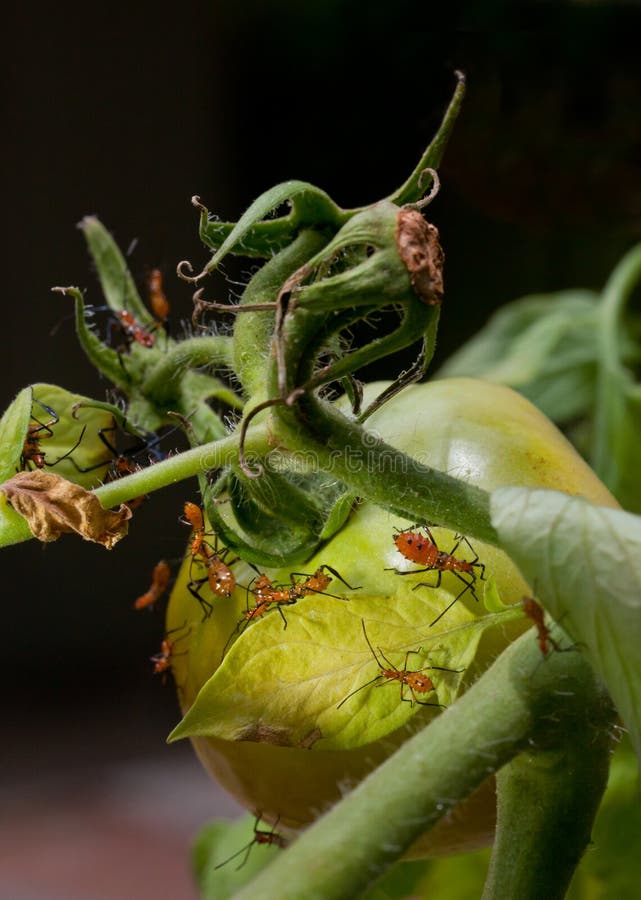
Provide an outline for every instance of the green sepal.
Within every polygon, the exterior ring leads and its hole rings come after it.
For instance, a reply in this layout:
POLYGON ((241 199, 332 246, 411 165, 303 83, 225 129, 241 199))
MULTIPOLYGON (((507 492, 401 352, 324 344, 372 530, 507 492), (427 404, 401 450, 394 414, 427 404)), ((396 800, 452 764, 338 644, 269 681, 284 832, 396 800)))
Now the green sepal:
POLYGON ((400 206, 406 204, 418 201, 425 192, 425 185, 419 186, 422 172, 427 168, 437 169, 440 163, 448 141, 459 113, 465 93, 465 79, 462 72, 456 71, 457 85, 454 92, 438 131, 409 177, 403 185, 386 199, 400 206))
MULTIPOLYGON (((157 404, 170 403, 181 391, 181 380, 186 372, 192 369, 209 368, 231 368, 232 337, 214 335, 188 338, 172 345, 158 358, 154 357, 153 363, 146 372, 140 390, 144 395, 152 397, 157 404)), ((222 382, 212 376, 212 396, 236 408, 242 407, 242 403, 234 392, 227 388, 224 398, 221 392, 222 382)))
POLYGON ((228 233, 199 277, 214 271, 228 254, 236 252, 241 255, 246 255, 246 247, 252 245, 251 230, 281 204, 289 201, 293 205, 288 224, 282 223, 285 229, 290 228, 290 238, 284 242, 288 243, 294 238, 297 231, 306 225, 312 225, 316 227, 329 226, 338 229, 349 216, 332 202, 325 192, 306 182, 292 180, 275 186, 264 193, 254 201, 228 233))
MULTIPOLYGON (((291 212, 288 216, 260 221, 253 225, 239 243, 235 252, 243 256, 268 259, 284 249, 295 239, 298 226, 292 220, 291 212)), ((201 215, 199 234, 202 241, 213 250, 217 250, 228 238, 237 223, 219 221, 214 218, 206 218, 204 223, 201 215)))
POLYGON ((52 290, 73 298, 75 305, 75 314, 76 334, 81 345, 92 364, 115 385, 125 392, 130 388, 131 376, 124 366, 121 356, 114 350, 98 338, 89 327, 86 320, 84 299, 79 289, 75 287, 57 287, 52 290))
MULTIPOLYGON (((283 478, 277 478, 279 500, 270 508, 267 494, 274 486, 274 480, 264 485, 258 493, 254 492, 247 479, 241 479, 233 472, 226 472, 225 477, 226 486, 229 492, 229 503, 216 502, 215 492, 205 492, 204 503, 208 519, 224 544, 239 554, 247 561, 263 567, 279 567, 289 564, 298 564, 311 556, 319 544, 323 523, 305 497, 283 478), (286 516, 280 512, 283 493, 291 495, 293 490, 298 500, 298 515, 286 516)), ((256 481, 262 482, 265 475, 256 481)))
POLYGON ((307 262, 291 280, 291 312, 286 316, 280 337, 281 354, 272 361, 269 384, 272 392, 277 390, 286 396, 304 386, 307 390, 354 373, 366 365, 422 340, 423 350, 416 366, 416 378, 423 373, 433 354, 440 307, 438 303, 424 302, 414 290, 407 266, 399 253, 398 236, 400 210, 393 204, 383 201, 354 216, 322 250, 307 262), (349 353, 347 345, 337 353, 344 335, 348 340, 351 327, 360 320, 365 321, 385 306, 393 310, 395 327, 356 350, 349 353), (330 362, 318 370, 316 365, 318 356, 329 351, 330 362))
POLYGON ((319 537, 321 542, 327 541, 343 527, 354 510, 358 500, 351 492, 343 492, 338 497, 331 508, 331 511, 327 517, 319 537))
POLYGON ((111 235, 96 217, 87 216, 79 223, 79 227, 85 237, 89 251, 95 265, 105 299, 110 309, 116 313, 123 311, 130 312, 137 321, 148 327, 157 324, 149 311, 142 302, 133 277, 127 265, 125 258, 111 235))
MULTIPOLYGON (((265 391, 266 371, 271 351, 275 317, 275 311, 246 311, 237 315, 233 337, 234 370, 248 397, 261 396, 265 391)), ((327 233, 305 228, 297 236, 292 243, 262 266, 249 282, 240 302, 241 306, 270 303, 275 303, 281 288, 286 280, 302 265, 318 252, 328 241, 327 233)))

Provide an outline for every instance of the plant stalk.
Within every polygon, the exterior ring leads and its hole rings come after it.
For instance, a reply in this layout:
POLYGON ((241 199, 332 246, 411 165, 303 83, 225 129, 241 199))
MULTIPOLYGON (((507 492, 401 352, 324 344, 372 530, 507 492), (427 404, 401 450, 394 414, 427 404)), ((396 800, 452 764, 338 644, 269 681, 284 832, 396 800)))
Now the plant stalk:
MULTIPOLYGON (((569 771, 566 795, 574 799, 587 788, 582 777, 590 764, 601 772, 608 755, 607 742, 599 738, 612 719, 612 706, 580 652, 554 653, 544 659, 530 633, 513 643, 484 675, 453 705, 404 745, 327 814, 320 819, 262 873, 235 896, 235 900, 300 900, 339 900, 358 896, 407 851, 411 844, 488 777, 524 750, 542 745, 549 751, 572 744, 574 756, 582 753, 586 759, 579 778, 569 771), (585 722, 585 728, 573 728, 566 734, 567 719, 585 722)), ((574 803, 575 816, 583 817, 568 826, 567 821, 553 823, 548 848, 567 840, 567 827, 584 836, 592 824, 593 804, 574 803)), ((548 858, 549 866, 542 866, 538 897, 559 898, 559 866, 548 858)), ((588 789, 600 796, 602 777, 588 789)), ((564 857, 562 865, 569 869, 572 862, 564 857)), ((557 791, 556 780, 548 789, 557 791)))

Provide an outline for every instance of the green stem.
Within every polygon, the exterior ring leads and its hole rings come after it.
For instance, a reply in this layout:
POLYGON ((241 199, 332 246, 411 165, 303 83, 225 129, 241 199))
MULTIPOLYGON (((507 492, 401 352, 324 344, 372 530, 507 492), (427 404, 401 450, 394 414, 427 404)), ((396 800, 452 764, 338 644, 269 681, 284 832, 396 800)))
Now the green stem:
MULTIPOLYGON (((266 381, 265 370, 270 351, 274 325, 275 311, 249 311, 238 313, 233 336, 234 369, 247 395, 259 400, 263 398, 266 381)), ((247 306, 269 302, 274 303, 280 289, 289 276, 318 252, 329 241, 329 236, 320 231, 308 229, 302 231, 291 244, 271 259, 253 276, 242 297, 241 306, 247 306)))
MULTIPOLYGON (((238 434, 233 434, 219 440, 193 448, 149 466, 135 473, 101 486, 94 491, 105 508, 111 508, 131 498, 155 491, 174 483, 210 470, 214 470, 237 461, 238 455, 238 434)), ((246 445, 248 452, 261 456, 268 452, 269 447, 267 430, 263 427, 255 426, 247 437, 246 445)))
MULTIPOLYGON (((582 738, 575 750, 601 769, 607 753, 601 740, 586 740, 586 729, 565 734, 567 716, 587 722, 591 738, 607 728, 613 712, 588 664, 579 653, 553 653, 545 661, 529 633, 511 645, 465 695, 395 753, 332 810, 320 819, 248 886, 235 895, 235 900, 299 900, 340 900, 356 896, 379 877, 422 834, 475 789, 488 776, 526 748, 535 747, 541 738, 547 748, 582 738)), ((539 897, 559 897, 552 880, 559 873, 552 862, 539 897)), ((585 789, 569 772, 575 793, 585 789)), ((582 833, 592 822, 572 823, 582 833)), ((556 842, 567 839, 555 829, 556 842)), ((509 892, 502 897, 521 897, 509 892)))
POLYGON ((284 446, 320 469, 332 473, 356 495, 367 499, 399 516, 413 520, 435 522, 491 544, 498 544, 498 538, 490 518, 488 492, 425 465, 386 443, 377 439, 356 423, 347 419, 329 404, 306 395, 299 400, 297 413, 283 406, 274 406, 273 418, 277 420, 275 436, 284 446))
POLYGON ((612 739, 606 729, 597 727, 578 709, 563 719, 563 730, 559 729, 552 748, 536 748, 515 758, 499 772, 497 777, 498 813, 497 833, 483 900, 502 900, 508 896, 525 900, 563 900, 575 869, 591 839, 591 827, 607 782, 612 739))

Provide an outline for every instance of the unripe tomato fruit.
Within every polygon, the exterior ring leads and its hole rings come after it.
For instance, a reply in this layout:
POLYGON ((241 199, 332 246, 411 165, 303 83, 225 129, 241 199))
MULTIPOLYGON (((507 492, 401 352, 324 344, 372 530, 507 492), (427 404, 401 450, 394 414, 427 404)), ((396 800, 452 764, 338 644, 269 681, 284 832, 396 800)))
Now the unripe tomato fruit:
MULTIPOLYGON (((410 386, 370 417, 366 428, 417 460, 489 491, 507 485, 543 487, 580 495, 600 505, 617 506, 613 497, 552 423, 523 397, 506 387, 479 380, 458 378, 410 386)), ((421 706, 408 722, 379 739, 343 749, 322 749, 322 742, 283 747, 280 733, 258 722, 247 740, 224 740, 216 736, 192 737, 194 748, 206 770, 247 809, 261 812, 265 821, 279 821, 279 830, 294 831, 312 822, 436 713, 421 706)), ((392 540, 393 528, 407 528, 409 524, 367 502, 361 505, 346 524, 304 568, 310 573, 326 562, 367 596, 384 595, 392 604, 394 591, 407 590, 408 580, 387 569, 399 566, 399 555, 392 540)), ((222 650, 246 606, 246 590, 238 589, 235 601, 215 597, 216 614, 203 622, 199 606, 186 588, 188 562, 169 603, 167 630, 185 628, 173 669, 183 712, 191 707, 199 691, 220 665, 222 650)), ((487 780, 470 799, 447 816, 413 848, 413 854, 433 855, 470 850, 492 841, 495 818, 495 798, 492 778, 487 780)), ((513 564, 500 550, 471 539, 504 604, 517 604, 530 590, 513 564)), ((504 646, 532 624, 523 617, 485 631, 466 675, 466 684, 484 670, 504 646)), ((457 604, 478 617, 487 611, 468 591, 457 604)), ((233 568, 239 584, 247 585, 255 573, 239 564, 233 568)), ((373 693, 401 703, 396 682, 373 693)), ((367 652, 360 629, 353 630, 355 649, 367 652)), ((439 531, 439 546, 450 547, 454 534, 439 531)), ((289 572, 270 574, 274 582, 289 582, 289 572)), ((342 608, 355 608, 356 598, 340 586, 336 589, 353 601, 342 608)), ((375 396, 385 385, 375 384, 367 387, 366 396, 375 396)), ((367 699, 365 689, 359 693, 358 710, 367 699)), ((423 595, 433 598, 441 595, 424 587, 423 595)), ((302 607, 310 598, 304 598, 286 612, 302 607)))

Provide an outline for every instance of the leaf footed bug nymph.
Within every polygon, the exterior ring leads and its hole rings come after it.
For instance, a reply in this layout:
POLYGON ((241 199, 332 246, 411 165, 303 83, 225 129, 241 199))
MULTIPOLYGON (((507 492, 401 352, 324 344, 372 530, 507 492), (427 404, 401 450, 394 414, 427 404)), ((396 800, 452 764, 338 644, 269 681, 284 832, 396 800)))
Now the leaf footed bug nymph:
POLYGON ((407 559, 422 567, 417 569, 402 571, 395 568, 385 569, 404 576, 433 571, 437 573, 436 582, 432 584, 421 582, 415 585, 414 590, 420 587, 440 588, 443 572, 451 572, 464 586, 451 603, 447 605, 429 625, 433 626, 468 590, 477 603, 478 599, 475 589, 477 577, 485 581, 485 565, 479 561, 479 557, 466 536, 459 534, 454 535, 454 544, 449 552, 440 549, 428 524, 421 526, 413 526, 405 530, 399 531, 392 536, 399 552, 407 559), (468 560, 456 555, 461 545, 466 545, 475 558, 468 560), (421 532, 418 528, 422 528, 425 534, 421 532))
POLYGON ((429 670, 459 673, 463 670, 437 666, 429 666, 416 670, 409 670, 407 666, 410 655, 415 654, 422 655, 422 648, 406 651, 402 670, 397 668, 388 658, 380 647, 377 647, 378 655, 371 642, 367 633, 364 620, 361 620, 363 634, 373 657, 380 670, 379 674, 347 695, 337 706, 339 708, 357 693, 376 682, 381 682, 378 687, 383 686, 386 682, 397 681, 400 685, 400 693, 401 701, 419 705, 443 708, 443 704, 421 700, 416 695, 434 693, 436 689, 432 679, 424 673, 429 670), (405 696, 405 688, 409 689, 411 699, 405 696))
POLYGON ((262 817, 262 813, 257 811, 254 827, 254 835, 251 841, 222 862, 216 865, 215 869, 221 868, 234 859, 243 853, 246 853, 243 859, 236 869, 237 870, 243 867, 246 863, 252 848, 256 844, 276 846, 283 849, 288 845, 288 840, 282 835, 275 831, 280 817, 275 822, 270 831, 258 828, 262 817))
POLYGON ((205 531, 205 519, 202 510, 194 503, 186 501, 183 508, 184 516, 179 520, 191 527, 193 532, 189 549, 190 559, 190 580, 187 585, 188 590, 198 601, 203 611, 203 620, 209 617, 213 610, 213 605, 201 595, 201 589, 206 584, 214 595, 225 598, 230 597, 236 586, 236 579, 230 567, 239 560, 238 556, 229 560, 230 548, 219 548, 217 534, 205 531), (205 566, 206 574, 201 577, 193 578, 193 563, 205 566), (214 540, 213 544, 205 539, 211 536, 214 540))
POLYGON ((33 421, 28 426, 20 456, 19 465, 21 471, 29 470, 33 466, 38 469, 42 469, 46 466, 51 468, 70 456, 82 441, 86 428, 83 427, 75 444, 63 455, 59 457, 53 462, 46 462, 46 453, 40 446, 41 441, 54 437, 53 427, 58 424, 60 418, 53 408, 33 397, 33 403, 37 403, 50 417, 49 421, 41 422, 32 412, 31 417, 33 421))

